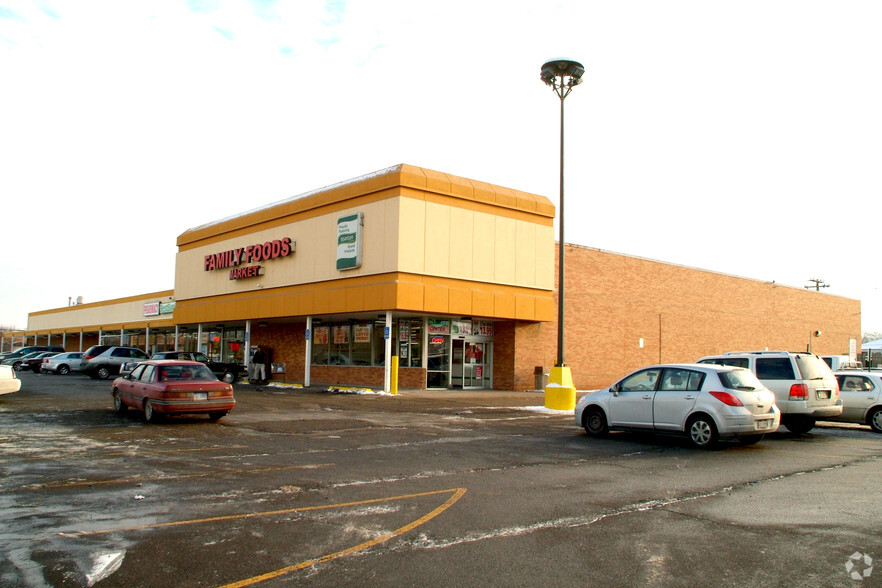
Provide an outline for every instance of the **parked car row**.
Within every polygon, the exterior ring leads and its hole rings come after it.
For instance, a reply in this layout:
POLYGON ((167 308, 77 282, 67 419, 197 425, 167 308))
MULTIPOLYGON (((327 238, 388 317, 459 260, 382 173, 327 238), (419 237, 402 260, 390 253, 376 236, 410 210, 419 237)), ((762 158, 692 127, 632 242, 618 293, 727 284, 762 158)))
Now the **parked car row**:
POLYGON ((44 346, 34 345, 32 346, 27 346, 16 349, 12 351, 0 353, 0 362, 10 359, 20 358, 31 353, 39 351, 48 351, 63 352, 64 348, 61 346, 44 346))
POLYGON ((134 347, 103 345, 94 345, 84 352, 64 352, 62 347, 55 347, 37 346, 26 347, 7 354, 5 359, 0 360, 0 365, 8 365, 17 371, 28 368, 36 373, 50 373, 65 375, 74 372, 81 372, 97 379, 108 379, 114 375, 125 375, 131 372, 139 363, 148 359, 176 359, 196 361, 204 364, 223 381, 231 383, 238 379, 241 369, 238 364, 214 361, 203 353, 179 351, 159 352, 150 357, 142 350, 134 347))
POLYGON ((814 427, 817 420, 852 422, 869 425, 875 432, 882 433, 882 373, 846 370, 834 373, 822 359, 813 354, 778 351, 746 351, 703 357, 693 364, 669 364, 649 366, 631 373, 608 388, 590 392, 579 399, 574 410, 575 423, 584 428, 589 435, 597 437, 605 435, 611 430, 630 430, 685 434, 695 447, 711 448, 723 437, 733 438, 743 444, 753 444, 782 425, 795 434, 806 433, 814 427))

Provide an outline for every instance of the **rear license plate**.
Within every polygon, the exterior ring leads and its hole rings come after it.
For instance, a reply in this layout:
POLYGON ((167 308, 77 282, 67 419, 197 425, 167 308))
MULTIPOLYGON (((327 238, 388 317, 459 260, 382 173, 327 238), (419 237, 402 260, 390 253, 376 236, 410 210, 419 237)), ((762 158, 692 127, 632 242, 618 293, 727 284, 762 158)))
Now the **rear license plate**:
POLYGON ((818 391, 817 389, 817 398, 820 399, 830 399, 831 397, 831 391, 828 389, 822 389, 824 390, 819 389, 818 391))
POLYGON ((196 401, 203 400, 207 400, 207 393, 202 392, 200 393, 193 393, 193 400, 198 400, 196 401))
POLYGON ((772 419, 766 419, 764 420, 760 420, 756 421, 756 429, 759 430, 765 430, 770 428, 772 423, 772 419))

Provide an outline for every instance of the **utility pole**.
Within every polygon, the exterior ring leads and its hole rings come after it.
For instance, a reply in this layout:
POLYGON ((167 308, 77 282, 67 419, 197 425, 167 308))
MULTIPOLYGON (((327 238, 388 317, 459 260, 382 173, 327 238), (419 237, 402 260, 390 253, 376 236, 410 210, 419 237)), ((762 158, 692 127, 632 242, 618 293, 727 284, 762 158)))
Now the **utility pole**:
POLYGON ((803 287, 806 289, 814 289, 819 292, 821 288, 827 288, 831 286, 826 283, 821 279, 817 278, 813 278, 808 280, 808 281, 813 283, 813 285, 807 285, 803 287))

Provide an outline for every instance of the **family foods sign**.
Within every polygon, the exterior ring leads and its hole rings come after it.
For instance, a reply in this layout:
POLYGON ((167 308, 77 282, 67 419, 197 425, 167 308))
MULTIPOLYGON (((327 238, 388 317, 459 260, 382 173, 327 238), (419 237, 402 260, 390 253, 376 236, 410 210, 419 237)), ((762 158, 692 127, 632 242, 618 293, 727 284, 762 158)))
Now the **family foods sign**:
POLYGON ((363 213, 358 213, 348 216, 339 218, 337 224, 337 253, 336 266, 337 270, 341 270, 355 269, 360 267, 362 262, 362 243, 363 213))
POLYGON ((210 271, 229 268, 229 279, 234 280, 244 278, 255 277, 263 273, 263 268, 259 265, 246 265, 290 255, 295 249, 295 241, 287 237, 280 240, 268 241, 264 243, 207 255, 204 258, 204 271, 210 271))

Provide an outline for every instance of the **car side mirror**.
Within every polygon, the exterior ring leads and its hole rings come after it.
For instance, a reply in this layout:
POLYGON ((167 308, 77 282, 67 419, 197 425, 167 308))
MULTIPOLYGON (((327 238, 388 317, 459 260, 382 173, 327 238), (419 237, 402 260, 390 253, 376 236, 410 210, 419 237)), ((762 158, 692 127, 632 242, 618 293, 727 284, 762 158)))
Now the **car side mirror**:
POLYGON ((619 396, 619 390, 617 386, 611 386, 609 390, 613 395, 614 396, 619 396))

